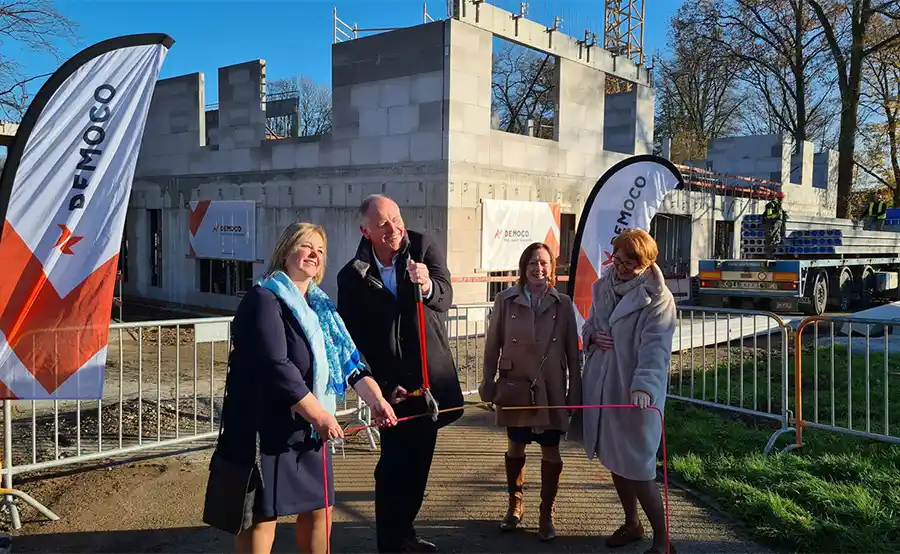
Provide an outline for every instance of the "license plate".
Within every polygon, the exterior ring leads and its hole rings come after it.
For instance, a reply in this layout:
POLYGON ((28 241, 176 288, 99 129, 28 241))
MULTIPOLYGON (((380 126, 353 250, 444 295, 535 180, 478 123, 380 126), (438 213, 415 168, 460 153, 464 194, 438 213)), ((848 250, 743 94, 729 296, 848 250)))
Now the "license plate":
POLYGON ((736 288, 751 289, 759 288, 759 284, 755 282, 745 282, 739 281, 735 283, 736 287, 736 288))
POLYGON ((772 304, 772 309, 780 311, 791 311, 796 309, 797 305, 796 299, 773 299, 772 304))

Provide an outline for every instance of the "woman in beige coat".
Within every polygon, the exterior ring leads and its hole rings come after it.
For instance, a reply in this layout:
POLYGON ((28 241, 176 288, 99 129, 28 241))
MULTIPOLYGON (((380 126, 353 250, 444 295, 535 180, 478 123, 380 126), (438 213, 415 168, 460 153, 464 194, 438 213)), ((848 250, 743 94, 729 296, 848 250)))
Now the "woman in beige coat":
POLYGON ((504 410, 515 406, 566 406, 580 403, 581 381, 577 327, 571 298, 555 290, 555 261, 549 248, 544 243, 533 243, 526 248, 520 257, 518 283, 496 296, 486 337, 484 375, 480 390, 482 400, 494 403, 497 408, 497 425, 507 427, 508 447, 505 457, 509 502, 508 511, 501 523, 501 530, 512 531, 521 523, 524 513, 523 493, 525 474, 525 451, 528 444, 536 441, 542 449, 539 535, 542 540, 552 540, 556 535, 553 519, 562 466, 559 448, 561 436, 568 431, 568 410, 552 409, 504 410))
POLYGON ((654 544, 645 554, 664 553, 666 546, 665 513, 659 489, 655 482, 657 456, 662 430, 659 414, 648 406, 664 409, 676 314, 675 302, 655 261, 658 254, 657 244, 644 230, 631 229, 623 232, 613 242, 613 269, 593 285, 590 315, 581 332, 586 351, 584 378, 584 404, 633 404, 642 409, 597 409, 584 411, 583 434, 585 450, 589 460, 596 455, 611 474, 625 513, 625 523, 607 539, 607 547, 619 547, 640 540, 645 534, 636 510, 639 501, 652 526, 654 544))

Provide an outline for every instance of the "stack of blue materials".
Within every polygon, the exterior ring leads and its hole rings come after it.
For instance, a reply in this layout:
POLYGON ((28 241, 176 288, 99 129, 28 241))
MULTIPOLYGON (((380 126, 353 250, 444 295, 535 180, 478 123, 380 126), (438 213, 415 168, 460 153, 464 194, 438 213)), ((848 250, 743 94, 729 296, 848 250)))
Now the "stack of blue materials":
MULTIPOLYGON (((763 219, 761 215, 748 215, 742 220, 741 229, 741 258, 750 258, 761 257, 766 254, 765 247, 765 229, 763 223, 763 219)), ((782 247, 778 244, 775 249, 775 253, 778 254, 782 247)))
POLYGON ((886 225, 900 225, 900 208, 888 208, 886 215, 887 216, 886 225))
MULTIPOLYGON (((893 232, 865 231, 859 222, 830 218, 802 217, 792 221, 790 217, 782 241, 774 246, 773 254, 777 256, 815 254, 883 254, 900 252, 900 234, 893 232)), ((750 215, 743 219, 741 229, 741 258, 758 258, 766 256, 765 231, 761 215, 750 215)), ((888 212, 888 224, 895 222, 900 226, 900 209, 891 208, 888 212)))

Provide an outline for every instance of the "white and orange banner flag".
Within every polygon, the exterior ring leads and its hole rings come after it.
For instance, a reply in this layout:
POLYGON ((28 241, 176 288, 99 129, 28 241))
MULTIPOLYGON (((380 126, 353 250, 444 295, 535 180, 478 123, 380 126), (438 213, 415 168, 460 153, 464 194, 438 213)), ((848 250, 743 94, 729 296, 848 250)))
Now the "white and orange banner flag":
POLYGON ((589 195, 581 215, 573 247, 568 293, 573 299, 579 331, 589 315, 592 285, 612 263, 612 242, 624 229, 637 228, 649 231, 651 221, 668 193, 677 188, 683 188, 682 176, 677 168, 666 159, 651 155, 641 155, 628 158, 616 164, 601 177, 589 195))
POLYGON ((174 41, 165 34, 141 34, 115 38, 90 46, 66 62, 48 79, 29 106, 10 149, 0 182, 0 259, 3 265, 0 275, 0 399, 98 399, 102 396, 111 312, 121 242, 128 199, 152 95, 164 59, 174 41))

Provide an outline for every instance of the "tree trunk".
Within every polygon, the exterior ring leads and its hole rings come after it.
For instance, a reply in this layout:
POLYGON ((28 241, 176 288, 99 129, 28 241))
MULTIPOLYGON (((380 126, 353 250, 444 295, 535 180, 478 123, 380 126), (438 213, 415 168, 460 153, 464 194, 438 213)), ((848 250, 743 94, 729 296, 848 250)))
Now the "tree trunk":
MULTIPOLYGON (((861 90, 863 55, 867 20, 864 13, 857 13, 853 20, 851 31, 851 49, 849 55, 849 66, 846 76, 846 81, 841 82, 840 91, 842 102, 842 110, 840 122, 839 145, 837 210, 837 217, 842 218, 847 217, 850 196, 853 185, 853 179, 855 167, 855 145, 857 133, 858 118, 861 90)), ((854 4, 854 13, 863 6, 854 4)))
POLYGON ((897 193, 900 188, 900 150, 900 145, 898 145, 898 130, 897 120, 893 117, 889 117, 887 121, 887 127, 889 143, 890 160, 893 173, 894 195, 894 207, 900 202, 900 197, 897 193))
POLYGON ((856 133, 856 117, 859 103, 857 99, 852 108, 845 103, 844 108, 841 114, 838 147, 839 152, 838 161, 838 167, 837 218, 847 218, 849 202, 855 169, 854 156, 856 133))

